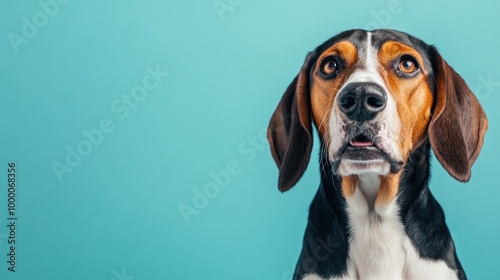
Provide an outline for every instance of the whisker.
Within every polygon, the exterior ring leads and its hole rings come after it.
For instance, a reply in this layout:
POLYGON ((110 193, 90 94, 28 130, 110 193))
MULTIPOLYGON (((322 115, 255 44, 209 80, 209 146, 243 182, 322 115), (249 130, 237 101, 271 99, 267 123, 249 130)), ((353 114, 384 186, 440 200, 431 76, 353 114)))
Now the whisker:
MULTIPOLYGON (((321 150, 320 152, 321 156, 325 157, 326 161, 328 160, 327 156, 326 156, 328 151, 327 148, 328 142, 330 138, 329 131, 329 126, 325 126, 324 128, 325 132, 322 138, 326 138, 320 140, 320 146, 321 150)), ((321 130, 323 124, 327 118, 326 118, 329 114, 333 108, 333 107, 326 111, 326 113, 325 113, 319 125, 318 126, 318 130, 321 130)), ((324 171, 325 169, 326 162, 324 163, 321 163, 321 170, 324 171)), ((321 159, 320 162, 322 162, 321 159)))

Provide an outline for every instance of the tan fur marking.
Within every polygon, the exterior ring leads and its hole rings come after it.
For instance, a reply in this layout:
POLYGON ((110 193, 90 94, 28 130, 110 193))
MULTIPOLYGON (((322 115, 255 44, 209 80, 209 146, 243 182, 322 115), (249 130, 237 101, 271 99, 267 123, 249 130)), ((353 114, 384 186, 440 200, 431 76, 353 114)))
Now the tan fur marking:
POLYGON ((379 70, 382 77, 389 90, 396 103, 400 122, 402 127, 399 145, 401 153, 406 159, 411 151, 419 145, 425 138, 431 115, 431 109, 433 101, 433 96, 430 87, 426 78, 427 71, 424 67, 423 59, 417 51, 410 47, 399 42, 389 41, 384 44, 379 51, 378 58, 382 66, 379 70), (419 65, 421 73, 412 78, 404 78, 400 77, 395 73, 394 66, 394 62, 403 55, 409 55, 416 59, 419 65))
POLYGON ((377 205, 384 204, 382 205, 388 204, 393 201, 396 196, 398 192, 400 179, 402 171, 392 174, 392 173, 386 176, 379 176, 381 181, 380 183, 380 187, 375 203, 377 205))
POLYGON ((357 61, 357 51, 355 46, 351 42, 343 41, 335 44, 323 52, 319 57, 313 70, 313 77, 311 93, 311 102, 314 121, 318 129, 320 136, 325 139, 325 143, 329 143, 328 134, 328 122, 336 94, 342 85, 352 72, 353 67, 357 61), (345 64, 341 69, 338 76, 334 79, 330 80, 324 80, 316 75, 323 60, 330 56, 337 56, 341 58, 345 64))
POLYGON ((349 198, 347 197, 351 197, 354 193, 356 188, 357 183, 357 179, 356 176, 352 175, 350 176, 346 176, 342 177, 342 190, 344 197, 349 198))

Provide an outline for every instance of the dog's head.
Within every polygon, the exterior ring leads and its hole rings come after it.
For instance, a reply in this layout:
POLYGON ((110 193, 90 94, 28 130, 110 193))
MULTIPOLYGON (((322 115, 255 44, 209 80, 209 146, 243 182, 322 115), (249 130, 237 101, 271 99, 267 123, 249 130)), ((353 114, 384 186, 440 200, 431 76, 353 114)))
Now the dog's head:
POLYGON ((303 174, 308 164, 312 147, 312 121, 315 125, 334 173, 344 178, 369 173, 384 177, 400 173, 407 162, 410 154, 428 139, 440 163, 456 179, 464 182, 469 180, 471 167, 479 154, 487 126, 487 119, 478 101, 464 81, 446 62, 433 46, 407 34, 391 30, 378 30, 372 31, 352 30, 341 33, 322 44, 308 55, 302 68, 284 94, 270 122, 268 134, 272 154, 279 169, 279 189, 284 192, 295 185, 303 174))

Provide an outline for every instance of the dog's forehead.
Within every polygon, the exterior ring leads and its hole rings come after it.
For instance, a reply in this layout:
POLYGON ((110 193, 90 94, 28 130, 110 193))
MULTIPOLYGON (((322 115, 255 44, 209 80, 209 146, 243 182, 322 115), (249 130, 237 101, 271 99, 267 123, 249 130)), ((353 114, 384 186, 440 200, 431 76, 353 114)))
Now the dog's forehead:
POLYGON ((376 50, 380 49, 385 42, 392 41, 398 42, 406 45, 416 50, 424 59, 426 64, 428 63, 428 54, 427 56, 429 46, 421 40, 413 36, 399 31, 386 29, 382 29, 370 31, 358 29, 354 29, 343 32, 333 37, 318 47, 315 51, 319 55, 335 44, 342 41, 347 41, 352 43, 360 54, 361 53, 365 52, 367 47, 370 47, 376 50))

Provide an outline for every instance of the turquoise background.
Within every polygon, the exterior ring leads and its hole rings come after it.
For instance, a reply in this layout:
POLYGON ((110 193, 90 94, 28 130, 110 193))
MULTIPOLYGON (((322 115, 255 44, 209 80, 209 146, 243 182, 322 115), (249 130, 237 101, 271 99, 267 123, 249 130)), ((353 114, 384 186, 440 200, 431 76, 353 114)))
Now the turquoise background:
POLYGON ((299 254, 309 204, 318 186, 317 141, 308 171, 296 187, 282 195, 277 189, 277 171, 266 143, 259 137, 285 89, 299 70, 306 53, 330 37, 346 29, 383 27, 403 30, 437 46, 445 58, 478 94, 490 121, 483 151, 475 165, 470 183, 463 184, 453 180, 434 160, 432 189, 443 207, 463 265, 470 279, 498 279, 500 214, 498 175, 500 124, 499 97, 500 87, 499 48, 500 2, 496 1, 341 1, 243 1, 239 0, 203 1, 66 1, 34 35, 15 49, 9 40, 9 32, 22 36, 23 19, 43 21, 39 1, 4 1, 0 10, 0 146, 0 257, 0 279, 137 279, 289 279, 299 254), (7 191, 6 172, 9 161, 17 162, 17 273, 7 272, 7 191), (107 119, 114 128, 60 181, 53 169, 53 162, 64 164, 68 146, 72 149, 87 138, 81 132, 99 128, 100 122, 107 119), (210 174, 226 170, 228 165, 233 174, 225 187, 208 199, 208 205, 185 221, 179 209, 180 205, 193 206, 194 194, 215 181, 210 174), (169 73, 165 78, 126 114, 111 108, 113 104, 123 106, 122 95, 130 95, 148 74, 147 66, 169 73), (213 4, 228 5, 220 17, 213 4), (494 86, 485 87, 484 80, 497 81, 494 86))

